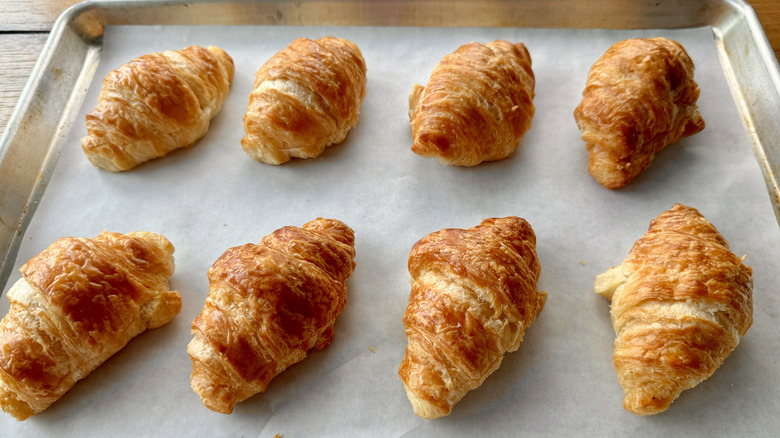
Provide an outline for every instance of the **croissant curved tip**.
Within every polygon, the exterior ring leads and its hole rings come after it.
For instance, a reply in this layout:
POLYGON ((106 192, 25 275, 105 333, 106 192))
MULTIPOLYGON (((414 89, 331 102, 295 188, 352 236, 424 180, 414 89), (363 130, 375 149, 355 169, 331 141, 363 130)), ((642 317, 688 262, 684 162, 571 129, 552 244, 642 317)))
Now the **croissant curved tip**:
POLYGON ((215 400, 208 398, 204 397, 200 397, 202 404, 209 409, 215 412, 227 415, 231 414, 235 405, 233 404, 227 403, 221 400, 215 402, 215 400))
POLYGON ((450 411, 435 405, 419 397, 404 383, 404 387, 407 397, 412 405, 415 414, 421 418, 430 420, 449 415, 450 411))
POLYGON ((468 157, 459 157, 455 156, 456 149, 447 135, 441 132, 433 132, 424 130, 420 133, 416 134, 411 148, 412 152, 424 158, 434 158, 442 164, 469 167, 475 166, 480 163, 468 157))
POLYGON ((239 401, 235 395, 235 391, 231 391, 226 385, 219 385, 214 382, 214 370, 209 369, 208 364, 207 353, 204 346, 204 341, 201 336, 197 336, 187 345, 187 351, 192 361, 193 367, 190 381, 192 390, 199 395, 202 405, 213 411, 224 414, 231 414, 234 407, 239 401))
POLYGON ((530 65, 531 61, 530 54, 526 46, 521 42, 514 43, 504 40, 497 40, 490 43, 486 44, 487 46, 500 47, 504 50, 527 60, 530 65))
POLYGON ((32 410, 28 404, 19 400, 12 394, 0 387, 0 405, 3 411, 9 414, 19 421, 25 420, 35 414, 36 412, 32 410))
MULTIPOLYGON (((119 160, 116 161, 102 154, 93 152, 107 147, 105 143, 94 135, 90 134, 82 139, 82 148, 87 158, 93 166, 106 171, 118 173, 126 171, 134 167, 133 165, 122 162, 119 160)), ((89 120, 90 115, 86 116, 89 120)))
POLYGON ((605 188, 613 190, 622 188, 626 186, 640 173, 641 169, 636 167, 632 169, 630 163, 626 164, 618 160, 613 159, 602 145, 594 142, 588 142, 584 139, 589 139, 589 130, 583 134, 583 139, 587 142, 586 146, 589 153, 588 171, 592 178, 605 188))
POLYGON ((207 49, 215 55, 225 67, 227 71, 228 75, 228 81, 231 82, 233 81, 235 73, 235 69, 234 62, 232 58, 229 54, 219 47, 215 46, 209 46, 207 49))
POLYGON ((702 131, 706 126, 706 124, 697 110, 695 113, 692 118, 685 126, 682 136, 685 137, 694 135, 702 131))
POLYGON ((664 397, 657 394, 652 394, 646 391, 639 389, 634 389, 627 392, 624 399, 623 404, 624 409, 636 415, 644 416, 657 414, 666 410, 670 405, 674 401, 675 397, 668 396, 664 397))
POLYGON ((127 234, 129 236, 139 238, 148 242, 154 245, 170 255, 176 250, 173 245, 168 239, 161 235, 153 232, 145 231, 135 231, 127 234))
POLYGON ((310 230, 319 230, 326 231, 330 234, 337 240, 341 242, 353 246, 355 240, 354 231, 347 225, 338 219, 318 218, 303 225, 303 229, 310 230))

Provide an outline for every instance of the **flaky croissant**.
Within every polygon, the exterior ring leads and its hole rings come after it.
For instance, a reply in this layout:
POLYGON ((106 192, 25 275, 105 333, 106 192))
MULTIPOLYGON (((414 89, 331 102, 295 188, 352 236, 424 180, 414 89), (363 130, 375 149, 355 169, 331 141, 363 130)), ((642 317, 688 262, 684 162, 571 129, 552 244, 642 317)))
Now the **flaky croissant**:
POLYGON ((403 317, 408 344, 399 372, 409 399, 417 416, 430 419, 448 415, 453 407, 467 392, 480 386, 485 379, 498 368, 505 353, 517 350, 527 328, 540 312, 546 299, 546 292, 537 290, 537 282, 541 269, 535 250, 535 235, 530 225, 523 219, 515 217, 484 220, 479 226, 468 229, 445 229, 424 237, 413 246, 408 263, 413 282, 408 306, 403 317))
POLYGON ((209 268, 209 292, 202 312, 192 323, 193 339, 186 348, 193 362, 191 385, 207 408, 228 415, 237 403, 265 390, 272 379, 291 365, 304 359, 311 348, 322 350, 330 344, 334 336, 334 324, 346 304, 346 281, 355 268, 354 235, 352 230, 342 222, 331 219, 317 219, 306 224, 301 228, 288 226, 277 230, 262 239, 259 244, 249 244, 229 249, 209 268))
POLYGON ((474 166, 483 162, 503 159, 513 154, 526 131, 530 128, 535 109, 533 103, 535 81, 529 53, 522 43, 514 44, 501 40, 486 44, 472 43, 462 46, 453 53, 445 56, 434 69, 426 86, 415 85, 409 96, 409 111, 413 139, 412 152, 424 157, 434 157, 444 164, 463 166, 474 166))
POLYGON ((730 251, 726 240, 697 210, 677 203, 652 221, 646 234, 637 241, 623 263, 595 277, 595 291, 611 301, 611 319, 616 335, 613 360, 620 384, 625 392, 624 409, 639 415, 649 415, 665 411, 682 391, 691 388, 711 376, 736 346, 752 324, 752 270, 730 251))
POLYGON ((62 396, 76 383, 121 349, 134 337, 147 329, 156 328, 170 321, 181 310, 181 295, 169 289, 168 279, 174 271, 173 246, 162 236, 147 232, 123 234, 105 232, 96 238, 61 238, 21 267, 22 276, 7 293, 11 308, 0 323, 0 407, 20 421, 43 411, 62 396))
POLYGON ((182 50, 148 54, 135 59, 108 74, 104 80, 97 107, 86 115, 87 135, 81 142, 84 152, 93 165, 109 171, 125 171, 149 160, 164 156, 176 149, 191 146, 207 132, 211 120, 220 110, 234 75, 233 61, 224 51, 217 47, 205 48, 194 46, 182 50))
POLYGON ((694 64, 682 46, 677 42, 663 38, 631 39, 615 44, 591 67, 581 101, 573 113, 589 153, 589 174, 605 188, 614 189, 624 187, 650 165, 655 154, 682 137, 693 135, 704 129, 705 124, 698 111, 696 104, 700 91, 694 80, 694 64))
POLYGON ((313 158, 318 156, 329 146, 344 141, 349 131, 357 124, 360 106, 366 94, 366 64, 358 47, 348 40, 326 37, 314 41, 304 38, 297 39, 286 48, 276 54, 257 71, 244 120, 246 136, 242 140, 242 147, 252 159, 269 164, 279 165, 293 158, 313 158))

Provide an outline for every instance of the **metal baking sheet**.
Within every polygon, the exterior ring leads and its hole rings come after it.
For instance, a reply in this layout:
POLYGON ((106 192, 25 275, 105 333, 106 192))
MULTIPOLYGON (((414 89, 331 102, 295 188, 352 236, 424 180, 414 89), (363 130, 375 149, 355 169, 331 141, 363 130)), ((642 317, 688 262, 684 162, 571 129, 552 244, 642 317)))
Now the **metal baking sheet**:
POLYGON ((41 415, 20 423, 3 414, 0 426, 8 435, 140 435, 313 436, 605 435, 683 433, 694 436, 745 433, 764 435, 778 426, 778 341, 774 333, 780 302, 770 293, 778 278, 776 162, 777 64, 752 10, 741 2, 642 2, 454 1, 300 1, 296 2, 88 2, 75 7, 60 17, 0 144, 0 243, 4 291, 20 276, 14 270, 58 236, 145 229, 166 235, 176 245, 177 269, 171 284, 185 296, 183 312, 169 325, 140 336, 41 415), (734 353, 711 379, 685 394, 664 414, 645 419, 626 413, 611 363, 612 332, 606 302, 592 293, 593 276, 620 262, 653 216, 677 201, 700 208, 755 270, 756 323, 734 353), (283 225, 298 225, 319 215, 341 218, 357 231, 358 268, 349 283, 350 297, 332 345, 281 375, 266 392, 239 405, 230 417, 207 411, 189 388, 189 324, 202 305, 206 290, 205 270, 228 247, 255 240, 283 225), (540 287, 549 291, 548 303, 522 345, 482 387, 468 395, 448 417, 428 423, 413 416, 396 373, 405 345, 401 318, 409 291, 406 257, 414 240, 443 227, 471 227, 484 217, 510 214, 526 217, 537 231, 542 271, 540 287), (706 130, 661 154, 647 174, 624 190, 612 192, 600 187, 587 176, 585 152, 571 114, 584 84, 588 64, 619 38, 662 34, 683 42, 696 63, 706 130), (144 53, 192 44, 218 44, 235 57, 237 73, 226 104, 207 135, 197 146, 123 174, 110 174, 91 167, 80 152, 84 113, 94 106, 101 78, 118 64, 144 53), (467 41, 499 38, 519 40, 529 45, 537 78, 535 123, 513 158, 472 169, 447 168, 412 155, 404 100, 413 82, 423 83, 439 58, 467 41), (251 162, 240 149, 241 119, 255 69, 293 38, 330 34, 354 39, 365 53, 369 70, 369 90, 359 124, 346 141, 316 160, 297 161, 278 168, 251 162))

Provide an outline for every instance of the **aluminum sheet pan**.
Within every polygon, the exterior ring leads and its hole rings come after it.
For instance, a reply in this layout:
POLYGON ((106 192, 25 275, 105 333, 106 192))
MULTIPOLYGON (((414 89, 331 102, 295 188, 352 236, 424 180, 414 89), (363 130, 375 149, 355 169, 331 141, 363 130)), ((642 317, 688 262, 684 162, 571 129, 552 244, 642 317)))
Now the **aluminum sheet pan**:
POLYGON ((316 436, 617 435, 656 436, 667 433, 703 436, 743 433, 760 436, 778 428, 778 340, 774 333, 780 305, 772 290, 779 280, 773 150, 777 97, 777 65, 752 11, 742 2, 604 2, 411 2, 200 2, 192 3, 88 2, 68 11, 59 21, 3 138, 0 160, 1 217, 10 235, 3 280, 19 278, 13 270, 60 235, 96 235, 102 226, 118 231, 146 229, 164 234, 177 246, 177 269, 171 284, 185 296, 183 312, 167 326, 141 336, 42 414, 20 424, 3 414, 0 425, 5 434, 22 436, 57 435, 217 436, 316 436), (735 352, 710 380, 683 395, 666 414, 644 419, 624 412, 610 357, 612 338, 607 302, 591 293, 593 276, 621 260, 652 217, 678 200, 700 208, 721 230, 739 254, 746 253, 756 273, 756 323, 735 352), (244 402, 228 417, 204 409, 188 386, 189 362, 184 349, 189 339, 189 323, 198 312, 206 292, 205 270, 226 247, 253 241, 282 225, 296 225, 320 215, 340 218, 357 230, 358 268, 349 283, 350 297, 333 345, 280 375, 266 393, 244 402), (483 217, 509 214, 527 217, 537 232, 543 272, 539 287, 549 290, 548 303, 522 345, 480 389, 471 393, 445 418, 428 423, 413 416, 396 373, 405 343, 400 320, 408 293, 407 254, 414 240, 440 228, 473 226, 483 217), (701 102, 708 128, 661 155, 647 175, 625 190, 608 192, 586 176, 584 151, 571 115, 588 70, 578 58, 597 58, 611 42, 626 35, 650 36, 659 32, 683 41, 697 64, 697 78, 704 87, 701 102), (202 142, 195 147, 123 174, 109 174, 90 167, 78 150, 83 113, 95 105, 100 79, 122 58, 202 41, 218 43, 234 56, 238 71, 225 107, 202 142), (534 124, 514 158, 469 170, 444 167, 411 154, 404 101, 412 80, 423 83, 439 58, 470 38, 489 37, 520 38, 530 46, 538 81, 534 124), (236 146, 241 135, 240 121, 255 68, 293 37, 333 33, 355 39, 364 51, 369 67, 369 95, 361 110, 361 121, 347 141, 318 158, 274 168, 249 161, 236 146), (198 203, 183 194, 200 189, 198 203))

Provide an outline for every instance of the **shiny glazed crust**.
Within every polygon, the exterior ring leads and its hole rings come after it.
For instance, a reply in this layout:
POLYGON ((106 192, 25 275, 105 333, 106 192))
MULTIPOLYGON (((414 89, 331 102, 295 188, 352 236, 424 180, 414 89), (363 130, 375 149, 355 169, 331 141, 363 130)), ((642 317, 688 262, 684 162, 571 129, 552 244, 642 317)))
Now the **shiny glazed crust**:
POLYGON ((535 235, 530 225, 523 219, 515 217, 487 219, 477 226, 469 229, 445 229, 427 236, 415 244, 410 253, 408 264, 413 282, 408 306, 403 318, 408 344, 399 373, 416 415, 429 419, 448 415, 455 404, 469 391, 479 387, 488 376, 499 367, 505 353, 517 350, 527 327, 535 320, 546 299, 546 292, 537 290, 536 284, 541 270, 535 250, 535 235))
POLYGON ((488 44, 470 43, 443 58, 435 68, 426 87, 415 85, 409 96, 409 110, 413 140, 412 151, 420 156, 437 158, 443 164, 463 166, 474 166, 486 161, 500 160, 509 156, 515 151, 524 133, 530 128, 535 109, 533 103, 535 81, 529 53, 522 43, 514 44, 500 40, 488 44))
POLYGON ((696 104, 700 91, 694 80, 694 63, 679 43, 663 38, 647 39, 630 39, 615 44, 591 67, 583 94, 583 99, 573 113, 589 153, 589 171, 592 177, 604 187, 612 189, 624 187, 649 166, 655 154, 682 137, 693 135, 704 129, 705 124, 698 111, 696 104))
POLYGON ((595 291, 611 301, 611 317, 616 336, 614 348, 614 363, 620 383, 626 395, 623 404, 626 410, 639 415, 655 414, 666 410, 682 391, 693 387, 713 374, 739 342, 752 323, 752 270, 730 251, 727 242, 697 210, 677 203, 651 222, 648 232, 636 242, 624 262, 595 277, 595 291))
POLYGON ((242 140, 242 147, 251 158, 257 161, 276 165, 284 163, 293 158, 313 158, 319 156, 328 146, 343 142, 349 131, 357 124, 360 106, 366 94, 366 65, 359 48, 353 43, 344 39, 327 37, 313 41, 305 38, 297 39, 286 48, 276 54, 257 71, 253 90, 250 95, 247 111, 244 118, 245 136, 242 140))
POLYGON ((311 348, 322 350, 334 339, 334 323, 346 304, 346 281, 355 268, 354 235, 352 230, 340 221, 329 219, 317 219, 301 227, 284 227, 263 238, 259 244, 248 244, 227 250, 208 271, 209 291, 202 312, 192 323, 193 339, 186 348, 193 362, 191 385, 207 408, 226 414, 231 413, 235 404, 265 390, 272 379, 291 365, 304 359, 311 348))
POLYGON ((41 412, 67 392, 72 386, 125 346, 134 337, 147 329, 158 327, 168 322, 181 310, 181 297, 178 292, 169 290, 168 279, 174 271, 173 246, 162 236, 147 232, 130 233, 126 235, 106 232, 93 239, 68 237, 59 239, 21 267, 23 277, 9 290, 8 297, 11 304, 8 314, 0 322, 0 407, 20 420, 41 412))
POLYGON ((176 149, 191 146, 207 132, 211 120, 220 110, 233 78, 234 68, 232 59, 218 47, 205 48, 194 46, 182 50, 148 54, 135 59, 108 74, 104 80, 97 107, 85 116, 88 135, 81 141, 84 152, 93 165, 111 171, 125 171, 149 160, 164 156, 176 149))

